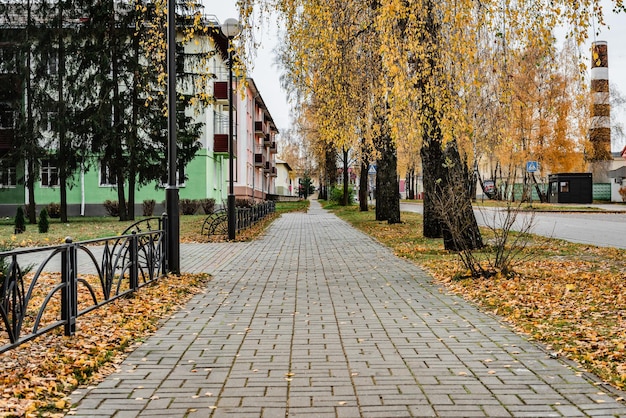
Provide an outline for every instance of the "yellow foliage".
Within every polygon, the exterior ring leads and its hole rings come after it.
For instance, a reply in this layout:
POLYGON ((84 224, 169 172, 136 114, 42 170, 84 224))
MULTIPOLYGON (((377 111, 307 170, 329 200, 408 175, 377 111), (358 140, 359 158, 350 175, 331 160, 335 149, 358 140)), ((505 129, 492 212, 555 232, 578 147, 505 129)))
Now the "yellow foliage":
MULTIPOLYGON (((580 100, 580 74, 578 64, 557 57, 552 29, 561 24, 573 28, 570 37, 580 45, 587 35, 591 13, 602 23, 602 10, 598 3, 562 1, 549 3, 485 1, 382 0, 374 3, 351 0, 241 0, 239 4, 248 39, 256 26, 254 10, 278 12, 284 29, 280 58, 285 71, 284 77, 294 94, 302 134, 331 144, 337 148, 353 147, 363 139, 370 140, 375 135, 374 116, 377 108, 384 108, 392 137, 398 147, 401 171, 416 167, 424 134, 437 123, 444 142, 455 138, 467 156, 509 168, 513 174, 529 158, 540 160, 542 168, 553 171, 580 169, 584 162, 586 104, 580 100), (433 109, 431 116, 423 109, 433 109)), ((570 49, 564 52, 571 58, 578 55, 570 49)))

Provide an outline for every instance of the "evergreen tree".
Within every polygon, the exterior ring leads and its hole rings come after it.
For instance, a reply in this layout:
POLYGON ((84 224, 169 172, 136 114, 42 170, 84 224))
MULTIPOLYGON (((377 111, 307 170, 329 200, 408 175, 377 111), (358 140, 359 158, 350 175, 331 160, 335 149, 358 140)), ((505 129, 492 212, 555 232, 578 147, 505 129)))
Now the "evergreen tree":
POLYGON ((40 215, 38 225, 38 229, 39 233, 47 233, 49 229, 49 224, 48 213, 46 208, 43 208, 40 213, 40 215))
POLYGON ((23 208, 20 205, 17 209, 16 213, 15 222, 15 233, 17 234, 22 233, 26 231, 26 226, 24 212, 23 208))

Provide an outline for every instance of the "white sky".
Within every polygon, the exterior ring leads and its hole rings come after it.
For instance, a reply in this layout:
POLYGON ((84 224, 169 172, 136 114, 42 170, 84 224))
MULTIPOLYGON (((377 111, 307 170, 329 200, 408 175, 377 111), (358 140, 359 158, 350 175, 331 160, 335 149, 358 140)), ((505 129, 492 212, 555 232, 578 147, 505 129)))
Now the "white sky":
MULTIPOLYGON (((280 69, 274 64, 275 57, 273 51, 276 42, 276 28, 267 23, 261 36, 261 49, 256 52, 256 57, 251 76, 254 80, 279 130, 284 131, 290 128, 290 110, 285 91, 281 88, 279 80, 280 69)), ((610 82, 626 97, 626 13, 617 15, 612 13, 612 7, 605 7, 606 20, 607 26, 602 28, 598 37, 591 36, 586 46, 580 47, 584 57, 588 60, 590 55, 590 46, 592 41, 597 40, 607 41, 609 58, 609 74, 610 82)), ((206 14, 214 15, 222 22, 231 17, 238 18, 238 13, 236 7, 236 0, 204 0, 206 14)), ((613 119, 619 118, 622 124, 626 125, 626 109, 618 115, 615 111, 611 114, 613 119)), ((621 150, 621 146, 613 145, 614 151, 621 150)), ((610 0, 603 0, 604 4, 610 5, 610 0)))

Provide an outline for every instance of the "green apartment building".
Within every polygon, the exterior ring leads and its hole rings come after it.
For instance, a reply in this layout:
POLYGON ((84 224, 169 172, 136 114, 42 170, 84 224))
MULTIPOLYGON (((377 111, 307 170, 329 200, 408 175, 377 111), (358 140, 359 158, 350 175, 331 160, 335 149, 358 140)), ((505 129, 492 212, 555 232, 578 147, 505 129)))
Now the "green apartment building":
MULTIPOLYGON (((188 106, 184 109, 184 115, 190 122, 200 127, 193 144, 195 152, 186 165, 178 164, 179 193, 180 199, 215 199, 217 206, 225 204, 228 190, 229 154, 228 145, 228 41, 220 30, 220 23, 214 16, 201 15, 202 26, 209 28, 191 41, 183 42, 184 25, 179 25, 177 56, 203 57, 196 63, 181 59, 177 60, 177 73, 202 75, 205 80, 201 92, 205 99, 202 105, 188 106)), ((28 163, 15 157, 20 144, 18 129, 20 119, 27 113, 27 78, 30 73, 30 85, 39 83, 35 71, 23 72, 25 64, 41 60, 31 52, 29 57, 24 53, 23 42, 26 23, 22 15, 6 13, 0 19, 0 216, 14 216, 17 206, 29 204, 29 191, 26 183, 28 163)), ((237 78, 234 87, 234 140, 235 191, 236 197, 263 200, 274 193, 276 138, 278 131, 253 79, 237 78)), ((106 214, 103 203, 107 200, 118 200, 117 181, 114 172, 98 152, 86 152, 67 184, 68 216, 92 216, 106 214)), ((37 211, 49 203, 60 203, 59 163, 65 157, 58 147, 55 130, 45 123, 45 110, 35 108, 30 111, 38 115, 38 135, 45 140, 45 154, 37 160, 39 168, 33 188, 37 211)), ((165 186, 159 181, 154 180, 135 188, 135 215, 142 215, 141 206, 144 200, 156 200, 155 215, 164 212, 165 186)), ((181 95, 198 93, 197 86, 190 88, 190 84, 181 76, 177 81, 177 88, 181 95)), ((58 60, 49 58, 45 66, 52 80, 58 69, 58 60)), ((86 15, 71 19, 68 26, 86 24, 92 16, 86 15)), ((118 89, 123 95, 128 84, 118 89)), ((28 51, 37 51, 36 47, 29 47, 28 51)), ((128 196, 128 181, 125 189, 128 196)), ((71 65, 71 55, 67 65, 71 65)))

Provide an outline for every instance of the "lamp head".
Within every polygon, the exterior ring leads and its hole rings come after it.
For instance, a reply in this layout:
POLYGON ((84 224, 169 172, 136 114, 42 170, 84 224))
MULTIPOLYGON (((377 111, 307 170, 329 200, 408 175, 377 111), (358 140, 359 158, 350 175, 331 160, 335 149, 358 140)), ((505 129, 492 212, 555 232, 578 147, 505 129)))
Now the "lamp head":
POLYGON ((241 31, 241 26, 238 20, 233 18, 227 18, 223 23, 221 27, 222 32, 227 38, 231 39, 238 35, 241 31))

